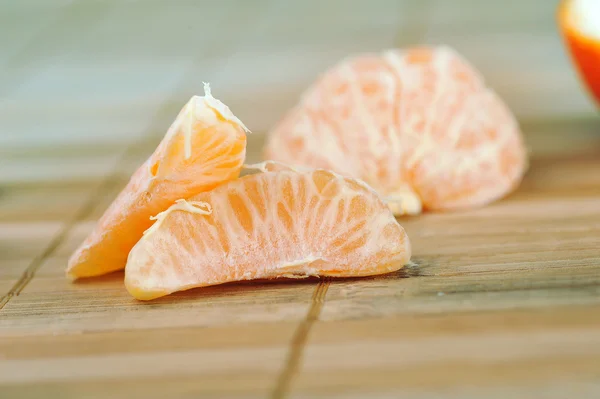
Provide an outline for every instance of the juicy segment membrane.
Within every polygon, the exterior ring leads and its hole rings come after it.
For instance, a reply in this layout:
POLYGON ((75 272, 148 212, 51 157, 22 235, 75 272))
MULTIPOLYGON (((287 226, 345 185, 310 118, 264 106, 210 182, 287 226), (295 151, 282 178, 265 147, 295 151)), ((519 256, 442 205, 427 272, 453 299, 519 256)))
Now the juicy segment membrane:
POLYGON ((366 54, 346 59, 326 72, 304 94, 299 103, 270 133, 265 158, 328 169, 364 180, 385 198, 395 214, 416 214, 424 210, 449 210, 483 205, 503 196, 517 186, 527 166, 527 156, 519 128, 514 117, 494 92, 487 87, 479 73, 461 57, 447 47, 387 51, 381 54, 366 54))
POLYGON ((397 270, 410 261, 411 251, 408 237, 385 204, 372 189, 362 182, 324 170, 298 171, 281 169, 249 175, 226 183, 209 192, 202 193, 175 205, 159 217, 160 224, 146 233, 130 252, 125 273, 125 286, 134 297, 144 300, 152 299, 177 291, 243 280, 317 276, 349 277, 375 275, 397 270))
POLYGON ((153 222, 150 217, 170 207, 177 199, 189 197, 203 191, 209 190, 224 182, 238 177, 245 158, 247 129, 223 103, 213 97, 209 87, 205 85, 205 97, 195 96, 184 106, 155 151, 149 158, 134 174, 127 185, 104 213, 90 234, 70 258, 66 274, 72 278, 96 276, 125 268, 129 251, 153 222))

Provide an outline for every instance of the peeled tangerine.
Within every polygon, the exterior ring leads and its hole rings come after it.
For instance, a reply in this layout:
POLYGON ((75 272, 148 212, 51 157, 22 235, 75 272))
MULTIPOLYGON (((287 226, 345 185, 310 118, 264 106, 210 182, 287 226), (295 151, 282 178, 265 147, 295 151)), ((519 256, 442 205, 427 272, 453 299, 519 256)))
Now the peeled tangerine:
POLYGON ((311 170, 299 171, 281 165, 268 163, 260 165, 262 173, 253 174, 231 181, 212 190, 178 202, 157 216, 157 221, 143 236, 130 252, 125 272, 125 283, 128 290, 136 299, 149 300, 177 291, 241 280, 266 279, 281 277, 300 278, 311 276, 333 276, 340 277, 365 276, 391 272, 399 269, 409 261, 411 253, 408 237, 385 204, 371 188, 359 181, 324 170, 311 170))
POLYGON ((563 0, 559 9, 558 16, 558 22, 574 61, 582 77, 588 86, 599 105, 600 103, 600 0, 563 0))
POLYGON ((68 264, 67 273, 72 278, 94 276, 125 268, 129 251, 152 224, 151 217, 171 206, 177 199, 191 196, 238 177, 245 158, 247 129, 222 102, 212 97, 209 86, 205 85, 205 97, 195 96, 185 105, 153 154, 134 174, 129 182, 98 222, 95 228, 71 257, 68 264))
POLYGON ((343 61, 328 71, 305 92, 300 102, 271 132, 266 149, 266 158, 315 167, 327 168, 365 181, 382 195, 395 214, 417 214, 423 210, 449 210, 483 205, 504 196, 518 185, 526 168, 527 158, 519 128, 512 114, 494 92, 487 88, 479 73, 451 49, 440 47, 387 51, 381 54, 362 55, 343 61))

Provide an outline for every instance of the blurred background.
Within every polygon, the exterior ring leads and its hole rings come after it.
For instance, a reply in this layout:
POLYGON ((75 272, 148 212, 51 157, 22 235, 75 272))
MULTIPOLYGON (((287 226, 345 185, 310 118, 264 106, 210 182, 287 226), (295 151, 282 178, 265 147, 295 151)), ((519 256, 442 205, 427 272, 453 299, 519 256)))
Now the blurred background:
POLYGON ((0 183, 37 182, 58 179, 65 181, 89 181, 106 175, 129 152, 131 166, 120 164, 125 176, 150 153, 177 113, 192 94, 202 94, 202 81, 210 81, 215 95, 226 103, 256 133, 255 142, 295 103, 301 91, 326 68, 350 53, 424 44, 446 44, 454 47, 478 68, 525 125, 541 120, 586 121, 595 114, 593 105, 580 84, 557 31, 555 14, 558 0, 513 0, 503 1, 461 0, 330 0, 326 1, 262 0, 146 0, 142 1, 108 0, 0 0, 0 183), (134 146, 139 149, 139 157, 127 149, 134 146))

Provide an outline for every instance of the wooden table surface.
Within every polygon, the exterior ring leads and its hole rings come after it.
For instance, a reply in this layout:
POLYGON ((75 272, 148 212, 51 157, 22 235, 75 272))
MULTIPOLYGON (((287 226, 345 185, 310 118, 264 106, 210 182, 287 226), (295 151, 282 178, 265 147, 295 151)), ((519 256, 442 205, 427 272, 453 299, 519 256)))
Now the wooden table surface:
POLYGON ((579 84, 554 27, 555 1, 405 0, 354 0, 88 1, 0 0, 0 398, 196 398, 200 396, 238 398, 600 398, 600 117, 579 84), (423 43, 452 45, 476 65, 519 117, 532 155, 531 169, 516 194, 483 209, 400 219, 414 245, 414 267, 379 278, 226 285, 180 293, 149 303, 138 303, 124 291, 122 273, 72 284, 63 277, 66 260, 138 165, 148 156, 182 105, 209 80, 215 93, 254 131, 249 140, 250 162, 257 160, 267 131, 319 72, 348 53, 423 43))

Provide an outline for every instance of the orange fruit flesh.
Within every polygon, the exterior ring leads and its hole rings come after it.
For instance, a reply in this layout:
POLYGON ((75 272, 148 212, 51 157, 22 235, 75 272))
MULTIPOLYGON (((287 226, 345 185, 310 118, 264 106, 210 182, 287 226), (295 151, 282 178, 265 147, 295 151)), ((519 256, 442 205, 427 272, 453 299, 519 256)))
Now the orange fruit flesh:
POLYGON ((494 92, 487 88, 479 73, 454 51, 445 47, 385 51, 381 54, 366 54, 346 59, 325 72, 304 94, 297 105, 270 133, 265 152, 265 158, 297 164, 330 169, 342 174, 362 179, 379 192, 396 215, 417 214, 424 210, 450 210, 480 206, 503 196, 518 186, 527 164, 527 157, 522 138, 515 118, 494 92))
POLYGON ((153 222, 150 217, 168 208, 178 199, 191 196, 197 193, 212 189, 218 185, 238 177, 245 157, 246 142, 245 127, 221 102, 213 98, 208 90, 205 97, 195 96, 186 104, 154 153, 133 175, 129 182, 99 220, 94 229, 70 258, 66 274, 72 278, 96 276, 124 268, 131 249, 153 222))
POLYGON ((130 252, 125 272, 125 284, 131 295, 140 300, 149 300, 178 291, 242 280, 323 276, 348 277, 375 275, 398 270, 410 260, 411 250, 407 235, 378 195, 364 183, 323 170, 305 171, 301 172, 286 168, 267 168, 265 172, 245 176, 193 197, 186 201, 182 200, 157 217, 158 221, 144 235, 130 252))
POLYGON ((596 10, 585 10, 585 5, 576 4, 579 0, 566 0, 562 2, 558 12, 558 22, 567 45, 571 53, 572 58, 582 78, 585 82, 595 100, 600 104, 600 37, 593 36, 581 28, 582 22, 580 13, 589 18, 595 17, 597 31, 600 32, 600 15, 595 15, 600 7, 596 6, 596 10))

